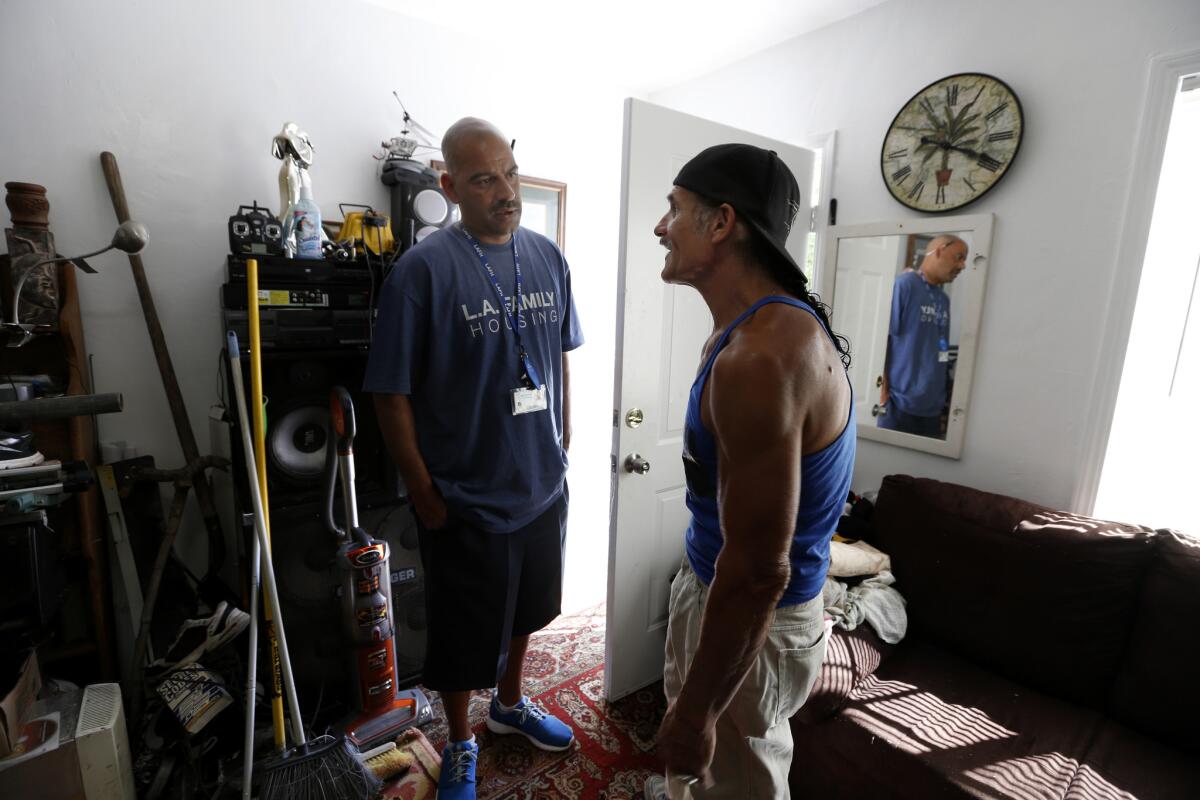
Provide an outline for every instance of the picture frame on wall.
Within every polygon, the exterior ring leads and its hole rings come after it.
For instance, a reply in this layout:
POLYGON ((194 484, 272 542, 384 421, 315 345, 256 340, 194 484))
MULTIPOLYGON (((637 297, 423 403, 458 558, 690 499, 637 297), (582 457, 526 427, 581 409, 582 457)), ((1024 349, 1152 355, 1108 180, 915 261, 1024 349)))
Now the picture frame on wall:
MULTIPOLYGON (((567 183, 522 175, 520 180, 522 203, 522 213, 521 226, 542 234, 553 241, 565 252, 565 216, 567 193, 567 183)), ((431 167, 438 172, 445 172, 445 163, 436 159, 431 161, 431 167)))
POLYGON ((565 251, 565 227, 566 183, 521 175, 520 179, 521 183, 522 209, 522 226, 541 233, 558 244, 560 250, 565 251))

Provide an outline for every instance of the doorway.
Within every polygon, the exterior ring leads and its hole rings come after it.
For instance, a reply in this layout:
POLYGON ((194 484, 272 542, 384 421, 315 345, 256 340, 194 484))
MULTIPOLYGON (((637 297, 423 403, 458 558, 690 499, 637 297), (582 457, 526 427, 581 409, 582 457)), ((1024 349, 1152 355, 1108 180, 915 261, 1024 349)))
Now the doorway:
MULTIPOLYGON (((613 415, 612 494, 609 541, 604 694, 611 701, 661 679, 670 581, 682 561, 684 535, 690 520, 682 459, 685 410, 703 344, 712 331, 712 316, 699 293, 689 287, 664 284, 661 275, 665 252, 651 229, 667 208, 665 196, 680 168, 701 150, 720 143, 742 142, 773 150, 805 189, 811 185, 814 158, 811 150, 630 98, 626 103, 613 415)), ((788 239, 788 250, 802 264, 807 241, 799 229, 788 239)), ((810 220, 811 208, 802 202, 795 212, 797 220, 810 220)))
POLYGON ((1200 511, 1192 496, 1195 490, 1195 451, 1200 448, 1200 428, 1196 423, 1192 403, 1200 393, 1200 208, 1200 92, 1200 72, 1179 78, 1174 96, 1125 357, 1093 512, 1097 516, 1177 529, 1200 535, 1200 511))

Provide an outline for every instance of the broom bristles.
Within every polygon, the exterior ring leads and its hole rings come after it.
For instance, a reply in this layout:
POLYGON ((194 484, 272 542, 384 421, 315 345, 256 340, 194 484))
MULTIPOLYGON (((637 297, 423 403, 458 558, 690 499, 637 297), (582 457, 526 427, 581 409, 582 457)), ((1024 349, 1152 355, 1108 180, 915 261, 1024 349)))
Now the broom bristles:
POLYGON ((323 736, 292 750, 264 765, 262 786, 259 795, 260 800, 306 800, 310 798, 336 798, 340 800, 372 800, 382 788, 382 782, 363 764, 353 746, 344 736, 323 736))

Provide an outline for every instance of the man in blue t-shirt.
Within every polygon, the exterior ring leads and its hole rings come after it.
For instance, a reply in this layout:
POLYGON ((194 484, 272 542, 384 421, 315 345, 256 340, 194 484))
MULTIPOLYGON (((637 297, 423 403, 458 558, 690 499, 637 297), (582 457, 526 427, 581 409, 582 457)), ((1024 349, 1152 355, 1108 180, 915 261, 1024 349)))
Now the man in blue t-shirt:
POLYGON ((897 277, 894 285, 880 404, 887 412, 877 417, 877 427, 931 437, 942 437, 941 413, 945 404, 949 362, 950 301, 942 286, 953 281, 965 267, 968 249, 964 240, 952 235, 941 235, 932 239, 917 271, 908 270, 897 277))
POLYGON ((404 254, 384 283, 364 389, 374 393, 381 431, 405 481, 416 513, 425 577, 430 637, 422 682, 442 695, 450 731, 437 794, 443 800, 474 798, 477 749, 467 716, 470 691, 495 687, 486 726, 495 733, 520 733, 542 750, 560 751, 573 745, 572 730, 522 694, 522 668, 529 637, 560 613, 567 506, 565 475, 570 434, 567 353, 584 342, 573 302, 569 269, 558 247, 541 235, 519 227, 521 208, 519 177, 511 146, 495 127, 481 119, 465 118, 449 128, 441 144, 447 170, 441 188, 461 208, 462 222, 432 234, 404 254))

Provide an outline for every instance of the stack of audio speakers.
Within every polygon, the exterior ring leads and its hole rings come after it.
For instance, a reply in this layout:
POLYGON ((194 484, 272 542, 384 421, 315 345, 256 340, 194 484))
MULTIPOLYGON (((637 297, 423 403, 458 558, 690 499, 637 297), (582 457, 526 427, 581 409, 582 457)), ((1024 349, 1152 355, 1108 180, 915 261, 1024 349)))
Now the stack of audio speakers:
MULTIPOLYGON (((361 524, 372 537, 389 542, 398 689, 418 682, 426 648, 424 588, 416 528, 398 475, 378 428, 371 395, 361 392, 370 334, 370 297, 378 295, 377 276, 358 264, 295 260, 267 255, 257 257, 261 324, 263 389, 265 399, 268 500, 274 562, 296 680, 305 706, 316 710, 318 695, 326 708, 348 699, 354 675, 347 658, 340 599, 340 578, 333 560, 339 543, 323 524, 323 476, 326 448, 331 444, 329 404, 331 386, 340 385, 351 391, 359 430, 355 441, 356 483, 361 524)), ((249 347, 245 256, 231 255, 221 295, 225 327, 238 333, 248 385, 249 347)), ((232 446, 239 518, 247 521, 246 468, 240 446, 232 446)), ((339 492, 335 504, 335 519, 344 519, 339 492)), ((255 534, 247 523, 245 542, 255 534)), ((233 443, 240 442, 240 431, 233 430, 233 443)))
POLYGON ((430 234, 453 223, 457 218, 457 208, 442 191, 439 184, 439 173, 430 167, 411 159, 395 158, 387 161, 382 169, 381 179, 384 184, 390 187, 393 234, 401 252, 418 243, 430 234))

